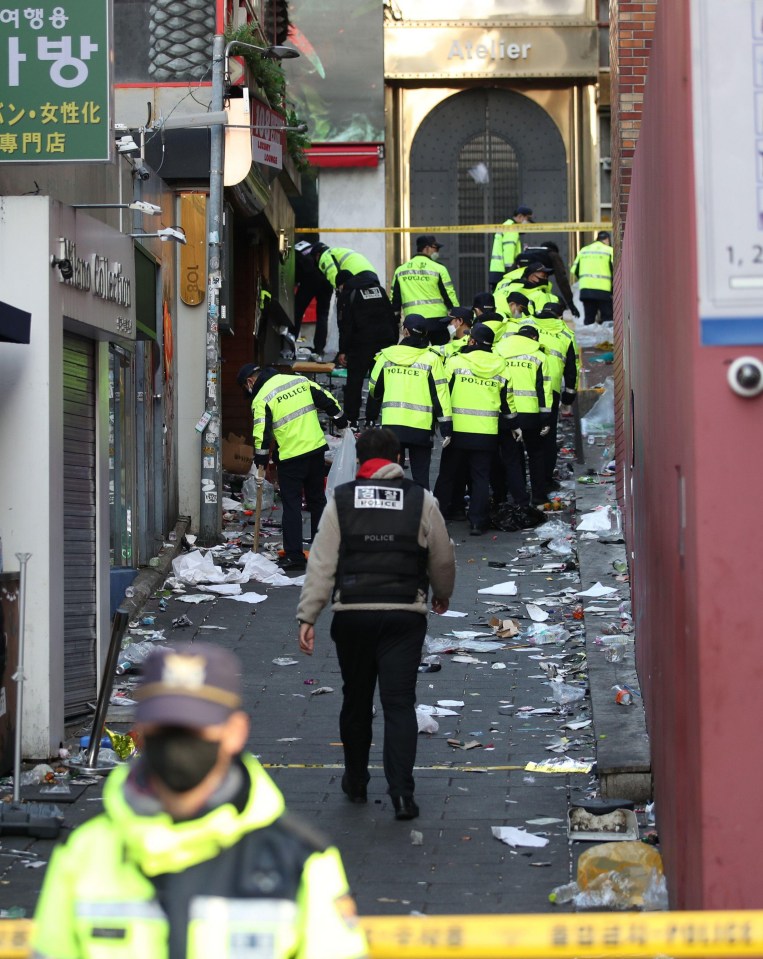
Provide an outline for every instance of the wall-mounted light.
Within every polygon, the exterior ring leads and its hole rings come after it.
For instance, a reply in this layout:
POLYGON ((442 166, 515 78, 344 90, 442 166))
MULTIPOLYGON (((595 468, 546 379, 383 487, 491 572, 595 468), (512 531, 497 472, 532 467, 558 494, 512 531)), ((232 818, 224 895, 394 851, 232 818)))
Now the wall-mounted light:
POLYGON ((116 139, 117 150, 120 154, 131 153, 140 153, 140 148, 131 135, 124 135, 116 139))
POLYGON ((67 281, 73 278, 73 267, 71 261, 67 258, 59 258, 52 254, 51 257, 51 268, 58 268, 60 275, 62 281, 67 281))
POLYGON ((128 209, 151 215, 157 215, 162 212, 161 207, 146 201, 136 201, 128 203, 107 203, 85 204, 72 204, 72 208, 77 209, 128 209))
POLYGON ((128 235, 133 238, 160 238, 163 243, 171 239, 183 245, 187 244, 186 234, 182 227, 177 226, 163 228, 154 233, 133 233, 128 235))

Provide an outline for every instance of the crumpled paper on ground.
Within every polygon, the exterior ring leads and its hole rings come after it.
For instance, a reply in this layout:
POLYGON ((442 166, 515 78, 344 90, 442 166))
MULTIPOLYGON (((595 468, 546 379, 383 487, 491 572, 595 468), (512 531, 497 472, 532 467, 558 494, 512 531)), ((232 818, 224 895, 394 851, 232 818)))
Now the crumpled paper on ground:
POLYGON ((237 583, 246 582, 241 573, 235 570, 225 571, 220 567, 216 566, 211 555, 200 550, 195 550, 188 553, 177 555, 172 562, 173 574, 177 580, 187 585, 237 583))
POLYGON ((238 561, 247 577, 246 581, 254 580, 273 586, 282 586, 303 585, 305 576, 290 578, 278 567, 276 563, 259 554, 250 551, 242 555, 238 561))
POLYGON ((534 847, 541 848, 546 846, 549 842, 548 838, 529 833, 525 830, 517 827, 507 826, 491 826, 492 834, 495 838, 508 845, 514 847, 520 846, 525 847, 534 847))

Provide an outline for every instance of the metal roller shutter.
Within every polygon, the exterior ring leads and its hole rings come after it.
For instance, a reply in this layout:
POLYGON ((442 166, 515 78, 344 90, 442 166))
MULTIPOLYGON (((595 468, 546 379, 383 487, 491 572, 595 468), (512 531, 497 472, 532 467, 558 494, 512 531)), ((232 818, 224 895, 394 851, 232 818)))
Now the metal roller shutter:
POLYGON ((96 580, 95 535, 96 506, 95 493, 95 370, 93 341, 65 333, 64 340, 64 475, 63 480, 64 514, 64 653, 65 709, 67 718, 85 711, 87 702, 96 697, 96 580))

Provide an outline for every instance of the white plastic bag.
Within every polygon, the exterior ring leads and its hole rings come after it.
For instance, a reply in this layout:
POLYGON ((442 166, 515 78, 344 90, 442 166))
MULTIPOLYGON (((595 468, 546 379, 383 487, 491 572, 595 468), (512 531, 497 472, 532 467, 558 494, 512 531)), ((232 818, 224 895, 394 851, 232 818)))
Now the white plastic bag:
POLYGON ((614 378, 608 377, 605 382, 605 390, 594 404, 586 416, 581 419, 581 429, 584 436, 597 433, 614 433, 614 378))
POLYGON ((326 493, 327 497, 332 496, 336 487, 355 479, 356 473, 356 445, 354 432, 348 428, 344 430, 340 445, 335 454, 327 479, 326 493))

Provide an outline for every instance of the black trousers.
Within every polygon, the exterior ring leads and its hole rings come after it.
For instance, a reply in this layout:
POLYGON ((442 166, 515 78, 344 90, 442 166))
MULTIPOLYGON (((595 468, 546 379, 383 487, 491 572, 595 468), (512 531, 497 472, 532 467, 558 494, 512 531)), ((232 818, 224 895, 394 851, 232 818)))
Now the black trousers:
POLYGON ((500 434, 500 450, 506 472, 507 485, 515 505, 526 506, 531 502, 527 490, 525 452, 527 455, 527 466, 529 466, 531 494, 533 503, 541 503, 546 501, 548 492, 545 480, 544 438, 540 437, 540 427, 527 427, 522 425, 523 440, 519 442, 515 441, 510 431, 500 434))
POLYGON ((303 489, 307 507, 311 517, 311 536, 315 536, 321 516, 326 504, 324 485, 325 470, 324 463, 324 450, 280 461, 278 465, 278 477, 282 503, 282 526, 284 550, 288 559, 304 559, 303 548, 301 504, 303 489))
POLYGON ((405 456, 406 450, 408 456, 412 478, 414 482, 428 490, 430 486, 429 482, 432 451, 432 446, 424 446, 408 445, 403 443, 401 446, 401 451, 405 456))
POLYGON ((551 410, 550 432, 542 439, 544 450, 544 479, 547 485, 552 482, 558 456, 558 424, 560 400, 560 394, 554 391, 551 410))
MULTIPOLYGON (((347 375, 344 393, 344 410, 349 420, 354 423, 359 422, 362 397, 362 392, 364 381, 374 364, 374 357, 378 351, 376 347, 348 351, 346 355, 347 375)), ((369 394, 366 404, 366 420, 377 422, 382 403, 369 394)))
POLYGON ((457 447, 451 442, 442 452, 439 475, 433 492, 440 503, 451 503, 460 478, 466 471, 470 481, 469 521, 471 526, 486 530, 489 521, 488 512, 491 461, 493 456, 493 451, 489 449, 470 449, 457 447))
POLYGON ((413 769, 416 755, 418 728, 415 710, 417 673, 426 631, 426 618, 423 614, 400 610, 374 611, 359 610, 335 613, 330 632, 335 643, 343 682, 343 700, 340 716, 340 735, 343 744, 346 774, 351 786, 364 786, 369 780, 368 764, 372 735, 372 707, 375 688, 378 681, 384 721, 383 763, 390 796, 411 796, 414 792, 413 769))
POLYGON ((609 322, 613 320, 613 303, 611 295, 605 299, 598 299, 588 298, 581 296, 584 309, 584 325, 590 325, 597 321, 597 315, 600 314, 600 323, 609 322))
POLYGON ((317 286, 309 282, 302 282, 297 289, 295 296, 294 315, 295 335, 299 334, 303 316, 312 299, 316 299, 316 319, 313 343, 315 352, 322 353, 326 345, 328 329, 328 319, 332 293, 332 288, 328 283, 317 286))

